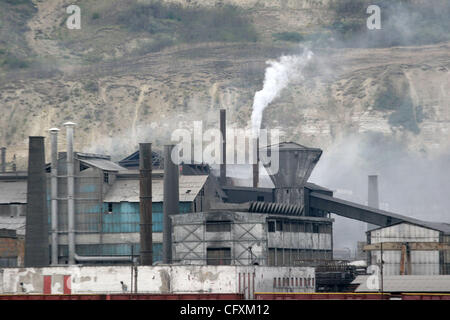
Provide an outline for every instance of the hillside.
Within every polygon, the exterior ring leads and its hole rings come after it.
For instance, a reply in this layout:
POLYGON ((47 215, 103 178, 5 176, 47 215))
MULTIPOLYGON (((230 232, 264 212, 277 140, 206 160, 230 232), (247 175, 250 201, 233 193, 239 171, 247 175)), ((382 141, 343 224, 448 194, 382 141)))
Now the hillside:
MULTIPOLYGON (((191 126, 187 121, 204 119, 206 126, 216 125, 219 108, 227 108, 229 120, 239 126, 247 126, 250 118, 253 96, 261 88, 267 59, 275 59, 284 54, 300 53, 299 44, 310 47, 315 54, 315 60, 306 70, 305 79, 292 84, 264 111, 263 126, 280 128, 288 140, 296 140, 308 145, 326 148, 346 136, 380 133, 386 137, 392 137, 408 150, 436 155, 449 148, 449 126, 450 48, 448 24, 437 20, 450 11, 445 1, 439 1, 433 11, 421 1, 410 1, 400 12, 416 9, 422 14, 414 19, 423 21, 414 33, 400 28, 375 35, 364 30, 366 15, 358 1, 322 1, 318 0, 286 1, 229 0, 217 1, 144 1, 92 0, 78 1, 52 0, 0 0, 1 15, 0 68, 0 144, 8 147, 8 162, 16 153, 19 167, 24 167, 28 135, 47 135, 46 130, 70 119, 77 123, 76 150, 111 153, 116 159, 135 150, 138 142, 147 139, 157 144, 166 142, 174 128, 180 125, 191 126), (65 8, 73 2, 81 7, 81 30, 67 30, 65 8)), ((388 18, 387 26, 397 26, 388 18)))

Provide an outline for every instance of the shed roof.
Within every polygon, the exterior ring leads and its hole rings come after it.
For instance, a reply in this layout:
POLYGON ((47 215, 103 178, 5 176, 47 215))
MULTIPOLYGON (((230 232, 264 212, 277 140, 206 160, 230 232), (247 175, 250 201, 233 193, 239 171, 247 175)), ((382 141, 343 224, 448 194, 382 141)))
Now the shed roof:
POLYGON ((411 218, 411 221, 402 221, 389 225, 390 226, 379 227, 372 229, 366 232, 367 233, 378 230, 391 227, 392 226, 400 224, 404 224, 404 223, 426 228, 442 232, 445 234, 450 234, 450 224, 446 223, 432 222, 425 221, 414 219, 411 218))
MULTIPOLYGON (((383 291, 386 292, 450 292, 450 275, 392 275, 383 277, 383 291)), ((378 292, 378 289, 369 289, 367 285, 367 280, 369 276, 364 275, 362 276, 358 276, 351 284, 360 284, 354 292, 378 292)))
POLYGON ((27 180, 19 180, 17 181, 0 181, 0 204, 12 204, 16 203, 21 204, 27 204, 27 180))
MULTIPOLYGON (((139 202, 139 179, 117 179, 111 188, 106 194, 104 198, 104 202, 139 202)), ((206 182, 209 176, 205 175, 185 176, 181 175, 179 178, 179 193, 180 201, 185 202, 192 202, 196 197, 206 182)), ((152 202, 163 202, 163 179, 158 179, 156 180, 152 180, 152 202)))
POLYGON ((127 170, 123 167, 122 167, 111 161, 106 159, 97 158, 93 158, 87 159, 79 158, 79 161, 84 164, 91 167, 95 167, 105 171, 113 171, 118 172, 116 171, 127 170))

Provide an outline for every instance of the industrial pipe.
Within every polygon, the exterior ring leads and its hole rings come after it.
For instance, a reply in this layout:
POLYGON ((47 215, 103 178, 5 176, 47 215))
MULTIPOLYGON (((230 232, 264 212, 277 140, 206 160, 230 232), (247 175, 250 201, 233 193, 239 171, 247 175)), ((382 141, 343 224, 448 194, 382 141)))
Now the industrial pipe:
POLYGON ((174 148, 174 145, 164 145, 164 170, 163 217, 163 263, 168 264, 172 263, 172 239, 171 235, 172 231, 172 227, 170 215, 174 215, 179 214, 179 172, 177 163, 179 162, 175 158, 178 152, 173 152, 174 148))
POLYGON ((60 130, 57 128, 50 128, 51 140, 51 236, 51 261, 52 265, 58 265, 58 199, 57 201, 58 193, 58 174, 57 153, 58 155, 57 146, 57 135, 60 130))
POLYGON ((68 242, 69 264, 75 264, 75 212, 74 189, 74 163, 73 140, 73 136, 75 123, 71 122, 67 122, 63 124, 66 128, 67 148, 67 190, 68 212, 68 242))
POLYGON ((140 181, 140 249, 141 265, 147 265, 151 266, 153 264, 152 245, 153 247, 152 240, 152 158, 151 143, 140 143, 139 148, 139 159, 140 181))
POLYGON ((220 128, 222 143, 222 147, 220 169, 220 183, 222 186, 226 185, 226 110, 221 108, 220 113, 220 128))
POLYGON ((254 145, 254 149, 253 153, 254 155, 254 159, 255 163, 253 165, 253 187, 256 188, 258 187, 259 181, 259 137, 257 137, 253 140, 254 145))

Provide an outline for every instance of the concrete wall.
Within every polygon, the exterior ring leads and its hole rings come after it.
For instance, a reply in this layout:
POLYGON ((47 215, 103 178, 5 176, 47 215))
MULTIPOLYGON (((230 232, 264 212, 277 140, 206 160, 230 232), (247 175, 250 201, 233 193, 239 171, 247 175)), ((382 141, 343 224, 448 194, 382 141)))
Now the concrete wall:
MULTIPOLYGON (((247 298, 252 298, 254 292, 314 292, 313 286, 315 275, 314 268, 263 267, 209 266, 145 266, 137 267, 138 273, 138 293, 244 293, 247 298), (295 279, 308 279, 312 281, 302 281, 302 286, 295 285, 295 279), (283 285, 278 287, 278 277, 283 285), (308 282, 310 286, 303 286, 308 282)), ((28 268, 8 268, 0 269, 0 294, 42 294, 46 289, 49 294, 70 293, 74 294, 123 293, 121 281, 127 285, 129 291, 131 287, 131 266, 104 267, 70 266, 66 267, 28 268)))
MULTIPOLYGON (((439 242, 440 232, 422 227, 405 223, 401 223, 396 225, 372 231, 370 233, 371 244, 383 242, 439 242)), ((440 275, 440 269, 439 251, 411 251, 411 267, 412 275, 440 275)), ((383 250, 383 258, 384 262, 383 273, 386 275, 400 275, 400 270, 401 250, 383 250)), ((380 260, 381 251, 371 251, 371 265, 380 260)))

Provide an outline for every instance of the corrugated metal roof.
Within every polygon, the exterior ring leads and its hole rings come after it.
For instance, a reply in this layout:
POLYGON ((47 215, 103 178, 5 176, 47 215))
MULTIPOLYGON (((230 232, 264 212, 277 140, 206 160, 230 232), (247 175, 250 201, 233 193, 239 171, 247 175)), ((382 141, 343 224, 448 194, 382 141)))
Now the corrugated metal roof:
POLYGON ((79 159, 80 162, 88 166, 92 166, 106 171, 117 171, 126 170, 126 168, 122 167, 115 163, 111 161, 104 159, 96 158, 93 158, 89 159, 79 159))
POLYGON ((27 204, 27 183, 26 179, 21 181, 0 181, 0 204, 9 204, 14 203, 27 204))
MULTIPOLYGON (((383 291, 386 292, 450 292, 450 275, 437 275, 433 276, 419 275, 397 275, 393 276, 383 276, 383 291)), ((360 284, 354 292, 378 292, 378 289, 369 289, 366 281, 369 276, 358 276, 351 284, 360 284)))
POLYGON ((391 225, 384 227, 378 227, 370 230, 365 233, 383 229, 386 228, 396 225, 406 223, 423 227, 431 229, 442 232, 445 234, 450 234, 450 224, 446 223, 432 222, 424 221, 411 218, 408 219, 408 220, 395 223, 391 225))
MULTIPOLYGON (((104 198, 104 202, 139 202, 139 179, 117 179, 104 198)), ((182 174, 179 178, 179 193, 180 201, 187 202, 192 202, 205 184, 208 177, 207 175, 183 176, 182 174)), ((163 202, 163 179, 152 180, 152 202, 163 202)))

